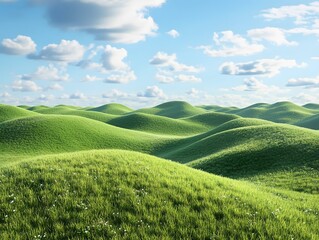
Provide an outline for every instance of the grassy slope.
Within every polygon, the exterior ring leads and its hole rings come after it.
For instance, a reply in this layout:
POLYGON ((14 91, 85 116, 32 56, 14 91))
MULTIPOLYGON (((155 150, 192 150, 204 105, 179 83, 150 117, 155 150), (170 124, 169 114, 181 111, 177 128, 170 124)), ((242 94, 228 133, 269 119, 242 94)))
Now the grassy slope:
POLYGON ((316 114, 316 115, 306 118, 296 123, 295 125, 302 127, 308 128, 310 129, 319 130, 319 114, 316 114))
POLYGON ((210 128, 194 121, 187 121, 183 120, 175 119, 154 115, 142 113, 134 113, 128 115, 122 116, 108 121, 109 124, 123 128, 131 129, 153 133, 161 134, 178 135, 182 136, 185 135, 191 135, 201 133, 206 131, 210 128))
POLYGON ((38 114, 31 111, 29 111, 25 109, 17 107, 6 105, 4 105, 0 104, 0 123, 6 121, 18 118, 20 118, 34 116, 38 115, 38 114))
POLYGON ((236 114, 243 117, 254 118, 258 118, 267 120, 280 123, 286 123, 291 124, 295 123, 315 114, 319 110, 314 110, 302 107, 289 102, 280 102, 272 105, 264 104, 256 104, 243 109, 231 111, 231 113, 236 114))
POLYGON ((87 118, 95 120, 102 122, 107 122, 111 120, 112 119, 117 117, 117 115, 113 115, 100 112, 88 111, 87 111, 80 109, 76 109, 71 107, 65 106, 57 106, 55 107, 37 110, 34 111, 43 114, 50 114, 67 115, 78 116, 87 118))
POLYGON ((60 239, 253 239, 319 239, 318 221, 319 213, 318 197, 305 194, 294 193, 254 186, 250 184, 218 177, 180 165, 138 153, 111 150, 113 151, 93 151, 36 158, 9 168, 0 169, 0 235, 1 239, 29 239, 33 238, 60 239))
POLYGON ((119 128, 96 121, 80 117, 72 116, 49 115, 35 116, 36 117, 23 118, 4 122, 0 124, 0 148, 2 153, 0 159, 7 159, 9 160, 16 155, 33 155, 51 153, 68 152, 82 150, 111 148, 126 149, 144 152, 154 151, 159 145, 167 142, 170 138, 134 131, 119 128))
POLYGON ((99 107, 86 109, 88 111, 93 111, 105 113, 113 115, 122 115, 133 111, 133 110, 123 105, 114 103, 110 103, 112 104, 108 104, 100 106, 99 107))
POLYGON ((201 108, 198 108, 191 105, 185 102, 179 101, 175 101, 171 102, 168 102, 157 106, 152 108, 142 109, 135 111, 145 113, 157 115, 173 118, 183 118, 192 116, 200 114, 206 113, 207 111, 201 108))

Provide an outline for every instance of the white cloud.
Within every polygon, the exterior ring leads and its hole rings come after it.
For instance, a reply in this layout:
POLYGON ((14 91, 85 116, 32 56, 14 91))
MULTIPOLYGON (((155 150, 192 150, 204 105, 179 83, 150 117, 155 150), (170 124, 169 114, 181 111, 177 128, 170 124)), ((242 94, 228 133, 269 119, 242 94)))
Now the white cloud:
POLYGON ((163 52, 159 52, 149 61, 152 65, 156 66, 158 71, 155 78, 160 82, 163 83, 172 83, 177 81, 182 82, 201 82, 201 79, 195 76, 194 73, 198 73, 204 70, 202 69, 204 68, 187 65, 178 62, 176 54, 168 54, 163 52))
POLYGON ((38 97, 37 101, 38 100, 41 102, 47 102, 51 101, 55 99, 54 95, 48 95, 42 94, 38 97))
POLYGON ((40 3, 47 5, 47 11, 46 15, 49 22, 53 25, 63 29, 77 30, 84 31, 95 36, 97 40, 109 41, 119 43, 135 43, 143 40, 147 37, 155 34, 158 28, 152 17, 148 15, 148 9, 159 7, 165 3, 165 0, 129 0, 131 1, 119 0, 106 1, 98 0, 57 0, 53 1, 49 0, 41 0, 40 3))
POLYGON ((11 97, 11 93, 10 95, 8 92, 4 92, 0 94, 0 97, 3 98, 7 98, 11 97))
POLYGON ((61 82, 63 81, 67 81, 70 79, 68 74, 65 74, 63 69, 59 69, 53 65, 51 64, 47 66, 40 66, 35 72, 30 74, 26 74, 19 76, 20 79, 25 80, 38 81, 36 80, 53 81, 61 82))
POLYGON ((294 28, 292 29, 286 30, 287 33, 294 34, 312 35, 319 36, 319 29, 315 29, 303 28, 294 28))
POLYGON ((169 70, 173 72, 182 72, 197 73, 203 70, 203 68, 201 68, 193 66, 183 64, 178 62, 176 54, 168 54, 163 52, 159 52, 150 60, 150 64, 163 68, 167 68, 169 70))
MULTIPOLYGON (((135 73, 128 64, 124 61, 128 54, 126 49, 113 47, 109 45, 104 46, 98 46, 93 50, 94 54, 90 54, 90 57, 78 63, 77 66, 85 69, 98 71, 102 74, 107 76, 104 77, 104 83, 116 83, 123 84, 128 83, 137 79, 135 73), (99 57, 98 63, 94 58, 98 58, 99 57)), ((87 75, 82 81, 96 81, 101 79, 94 76, 87 75)))
POLYGON ((280 87, 272 85, 273 86, 269 86, 265 84, 261 81, 253 77, 252 77, 244 80, 244 84, 236 87, 233 87, 232 90, 237 91, 255 92, 259 92, 263 94, 273 93, 277 92, 281 92, 281 91, 280 87))
POLYGON ((190 75, 180 74, 175 77, 178 81, 183 82, 199 82, 203 81, 199 78, 193 75, 190 75))
POLYGON ((127 56, 128 55, 126 50, 123 48, 116 48, 109 45, 108 45, 104 48, 104 52, 102 56, 101 61, 103 66, 106 71, 119 70, 124 70, 129 68, 127 64, 123 61, 127 56))
POLYGON ((126 84, 137 79, 136 74, 135 76, 135 72, 129 69, 127 70, 121 71, 117 71, 107 77, 104 81, 106 83, 124 84, 126 84))
POLYGON ((180 34, 177 30, 173 29, 167 32, 167 34, 173 38, 177 38, 181 35, 180 34))
POLYGON ((68 41, 70 40, 60 40, 62 41, 58 44, 50 44, 42 48, 42 50, 38 53, 40 54, 35 54, 29 55, 29 58, 34 59, 38 59, 51 61, 68 62, 77 62, 81 60, 82 59, 85 52, 85 47, 81 45, 78 41, 74 40, 68 41))
POLYGON ((119 90, 115 89, 112 89, 111 92, 102 94, 102 97, 105 98, 111 98, 109 99, 116 98, 114 99, 124 98, 128 97, 128 94, 119 90))
POLYGON ((84 75, 86 76, 81 80, 84 82, 93 82, 102 80, 102 78, 99 78, 99 77, 87 74, 88 75, 84 75))
POLYGON ((33 40, 29 37, 27 36, 19 35, 14 39, 3 39, 0 45, 0 53, 11 55, 27 55, 32 53, 36 51, 36 45, 33 40))
POLYGON ((212 57, 219 57, 242 56, 247 56, 255 54, 262 52, 265 48, 263 45, 256 43, 252 43, 248 42, 248 40, 239 35, 235 34, 231 31, 223 31, 225 32, 221 32, 221 36, 217 33, 215 31, 213 38, 215 44, 217 48, 213 48, 212 46, 200 46, 197 48, 202 49, 203 49, 205 54, 212 57))
POLYGON ((293 78, 288 80, 287 86, 290 87, 298 87, 315 88, 319 88, 319 76, 312 78, 293 78))
POLYGON ((263 11, 262 15, 265 19, 269 20, 282 19, 289 18, 293 18, 295 19, 295 23, 299 25, 308 23, 308 22, 319 14, 319 4, 318 0, 308 4, 291 5, 283 6, 278 8, 274 8, 268 9, 263 11))
POLYGON ((231 62, 227 62, 223 63, 220 67, 220 71, 222 74, 231 75, 263 75, 268 77, 272 77, 279 74, 281 70, 281 69, 288 68, 296 68, 305 67, 306 65, 305 63, 299 64, 295 60, 275 58, 276 59, 262 59, 250 62, 238 63, 231 62))
POLYGON ((34 92, 42 90, 42 88, 38 86, 35 82, 31 81, 19 80, 17 80, 13 82, 12 86, 12 90, 16 91, 25 92, 34 92))
POLYGON ((50 86, 49 86, 47 90, 62 91, 64 89, 63 86, 59 85, 61 84, 56 83, 54 84, 50 86))
POLYGON ((137 95, 138 97, 153 98, 165 98, 165 95, 162 89, 161 89, 157 86, 148 86, 144 92, 142 93, 138 93, 137 95))
POLYGON ((248 32, 248 36, 252 38, 253 40, 258 41, 265 40, 275 44, 279 46, 283 45, 288 46, 294 46, 298 45, 298 43, 293 41, 288 41, 286 37, 286 31, 282 29, 278 28, 270 27, 265 27, 267 28, 253 29, 249 30, 248 32))
POLYGON ((200 91, 194 88, 190 88, 192 89, 186 92, 186 94, 190 96, 195 97, 199 94, 200 91))

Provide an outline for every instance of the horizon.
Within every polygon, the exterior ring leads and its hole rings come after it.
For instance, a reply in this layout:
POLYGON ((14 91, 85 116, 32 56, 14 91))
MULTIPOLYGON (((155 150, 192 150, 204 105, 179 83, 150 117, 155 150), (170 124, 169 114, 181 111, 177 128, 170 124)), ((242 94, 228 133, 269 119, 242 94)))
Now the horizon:
POLYGON ((149 107, 172 101, 185 101, 195 106, 208 105, 247 107, 257 103, 272 103, 288 101, 301 106, 310 103, 319 103, 319 53, 313 51, 319 46, 319 1, 265 1, 253 2, 248 0, 198 3, 198 1, 164 0, 151 0, 144 2, 133 0, 127 2, 117 1, 80 0, 74 1, 59 0, 54 2, 47 0, 0 0, 0 20, 1 24, 0 43, 1 78, 0 87, 0 102, 9 105, 51 106, 62 105, 87 106, 98 106, 110 103, 119 103, 134 109, 149 107))

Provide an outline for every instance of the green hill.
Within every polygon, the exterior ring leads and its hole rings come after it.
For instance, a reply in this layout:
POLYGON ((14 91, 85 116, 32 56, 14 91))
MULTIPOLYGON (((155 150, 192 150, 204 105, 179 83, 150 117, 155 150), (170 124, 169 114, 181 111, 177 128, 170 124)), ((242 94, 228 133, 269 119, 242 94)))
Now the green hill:
POLYGON ((50 114, 67 115, 78 116, 87 118, 95 120, 102 122, 107 122, 111 120, 112 119, 117 117, 117 115, 113 115, 100 112, 89 111, 81 110, 83 109, 78 109, 67 106, 60 106, 62 105, 55 107, 43 109, 36 110, 34 111, 43 114, 50 114))
POLYGON ((0 123, 6 121, 18 118, 34 116, 39 115, 36 113, 32 113, 34 112, 21 108, 12 106, 0 104, 0 123))
MULTIPOLYGON (((38 116, 18 119, 4 122, 0 124, 0 148, 3 153, 10 156, 19 155, 30 155, 55 153, 68 152, 82 150, 115 148, 116 149, 126 149, 144 152, 147 152, 157 148, 160 143, 165 142, 170 138, 165 138, 160 136, 118 128, 104 123, 80 117, 72 116, 48 115, 38 116)), ((4 158, 4 155, 0 157, 4 158)))
POLYGON ((159 134, 180 135, 178 136, 188 135, 192 135, 196 134, 201 133, 209 129, 203 125, 190 121, 175 119, 154 115, 147 114, 143 113, 134 113, 127 115, 123 116, 113 119, 108 122, 109 124, 123 128, 136 130, 159 134))
POLYGON ((86 109, 88 111, 93 111, 105 113, 115 115, 122 115, 133 111, 133 110, 121 104, 111 103, 112 104, 108 104, 100 106, 99 107, 86 109))
POLYGON ((243 117, 254 118, 258 118, 267 120, 279 123, 285 123, 292 124, 310 116, 311 116, 315 113, 314 111, 294 104, 289 102, 280 102, 272 105, 264 104, 256 104, 240 110, 231 111, 231 113, 236 114, 243 117))
POLYGON ((137 110, 136 112, 158 115, 177 119, 178 118, 183 118, 192 116, 200 114, 206 113, 207 111, 201 108, 198 108, 193 106, 188 103, 180 101, 172 101, 174 102, 169 102, 156 106, 156 107, 137 110))
POLYGON ((177 164, 139 153, 112 150, 114 151, 93 151, 43 157, 41 156, 9 168, 0 169, 1 186, 0 191, 0 239, 42 239, 209 239, 315 239, 319 238, 318 221, 318 198, 310 195, 280 191, 268 188, 257 187, 250 184, 218 177, 177 164))
POLYGON ((310 129, 319 130, 319 114, 312 116, 304 119, 296 123, 295 125, 302 127, 308 128, 310 129))
POLYGON ((302 106, 305 108, 307 108, 313 110, 319 111, 319 104, 310 103, 302 106))
POLYGON ((239 118, 240 117, 232 114, 221 113, 213 112, 209 112, 211 113, 207 113, 196 115, 191 117, 185 118, 183 120, 199 124, 201 124, 210 128, 219 126, 229 121, 239 118))

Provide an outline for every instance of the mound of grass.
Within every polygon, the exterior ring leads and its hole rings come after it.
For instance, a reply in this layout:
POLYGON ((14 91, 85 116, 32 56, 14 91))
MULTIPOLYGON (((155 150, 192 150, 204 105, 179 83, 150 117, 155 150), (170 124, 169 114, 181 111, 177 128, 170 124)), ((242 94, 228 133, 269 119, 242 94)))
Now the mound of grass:
POLYGON ((6 105, 4 105, 0 104, 0 123, 6 121, 18 118, 20 118, 34 116, 39 115, 36 113, 34 113, 25 109, 17 107, 6 105))
POLYGON ((271 178, 273 174, 280 176, 284 172, 295 172, 296 174, 303 174, 304 182, 300 182, 295 184, 293 189, 291 185, 285 185, 285 179, 278 177, 277 180, 278 184, 285 188, 317 193, 319 193, 318 185, 314 182, 316 178, 309 177, 307 171, 303 171, 299 173, 300 169, 311 169, 319 174, 319 133, 315 131, 300 128, 296 128, 288 125, 274 124, 239 128, 221 132, 203 140, 197 142, 189 146, 181 153, 176 152, 172 158, 184 162, 192 153, 198 159, 189 163, 189 166, 216 174, 237 179, 259 177, 266 179, 265 175, 271 178), (206 145, 206 156, 199 154, 205 150, 206 145), (303 185, 310 185, 304 189, 303 185))
POLYGON ((211 112, 212 113, 207 113, 201 114, 186 118, 184 118, 184 120, 195 123, 203 125, 209 127, 209 128, 216 127, 225 123, 232 120, 239 118, 240 117, 236 115, 223 113, 211 112))
POLYGON ((99 107, 86 109, 88 111, 93 111, 105 113, 113 115, 121 115, 126 114, 133 111, 133 110, 121 104, 113 103, 109 104, 108 104, 100 106, 99 107))
POLYGON ((176 119, 173 119, 165 117, 148 114, 142 113, 134 113, 128 115, 122 116, 108 121, 109 124, 123 128, 153 133, 169 135, 177 135, 181 136, 198 134, 208 130, 208 128, 204 125, 195 123, 195 121, 188 121, 176 119))
POLYGON ((215 176, 180 165, 137 153, 121 151, 92 151, 79 153, 42 157, 8 168, 0 170, 0 235, 1 239, 41 239, 192 239, 317 239, 319 235, 317 223, 319 219, 318 197, 303 194, 293 193, 264 188, 215 176))
POLYGON ((42 114, 52 114, 78 116, 99 121, 105 123, 117 117, 117 115, 113 115, 100 112, 91 111, 87 111, 80 109, 74 108, 67 106, 60 105, 55 107, 38 110, 34 111, 42 114))
POLYGON ((171 101, 173 102, 168 102, 157 106, 152 108, 142 109, 136 111, 144 113, 158 115, 173 118, 183 118, 192 116, 200 114, 206 113, 207 111, 201 108, 198 108, 193 106, 188 103, 180 101, 171 101))
POLYGON ((310 129, 319 130, 319 114, 312 116, 304 119, 296 123, 295 125, 302 127, 308 128, 310 129))
POLYGON ((319 111, 319 104, 310 103, 302 106, 305 108, 306 108, 319 111))
POLYGON ((123 129, 96 121, 80 117, 72 116, 48 115, 38 116, 18 119, 4 122, 0 124, 0 148, 3 153, 14 155, 21 154, 32 155, 50 153, 70 152, 72 151, 96 149, 105 149, 109 148, 118 149, 126 149, 144 152, 147 152, 157 148, 159 144, 170 139, 169 137, 165 138, 157 135, 153 135, 145 133, 123 129))
POLYGON ((256 118, 263 119, 279 123, 285 123, 292 124, 299 121, 303 120, 303 119, 313 115, 314 111, 294 104, 289 102, 280 102, 272 105, 264 104, 256 104, 243 109, 232 111, 232 113, 236 114, 243 117, 252 118, 256 118))

